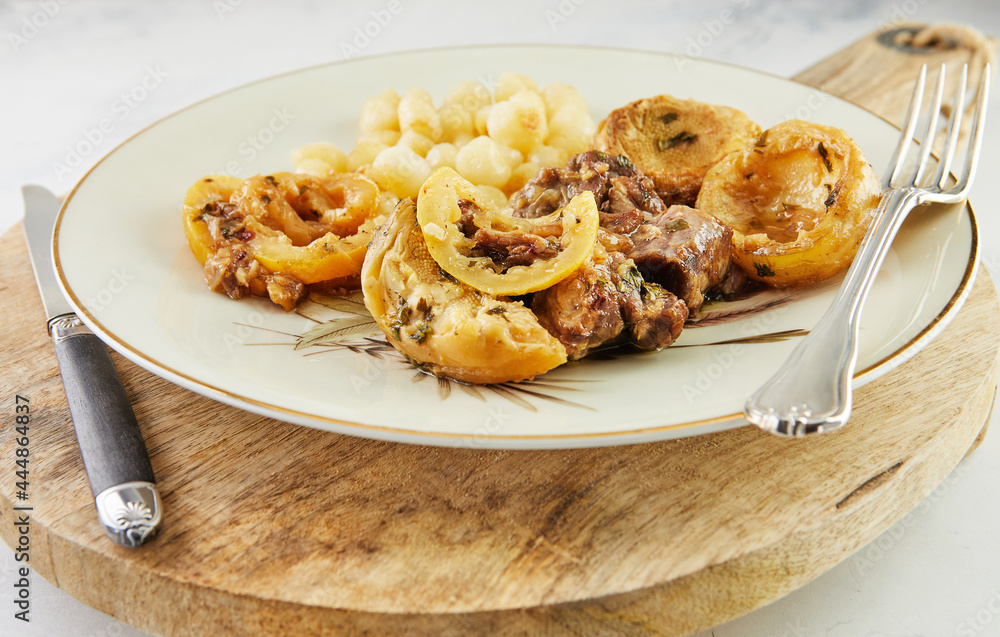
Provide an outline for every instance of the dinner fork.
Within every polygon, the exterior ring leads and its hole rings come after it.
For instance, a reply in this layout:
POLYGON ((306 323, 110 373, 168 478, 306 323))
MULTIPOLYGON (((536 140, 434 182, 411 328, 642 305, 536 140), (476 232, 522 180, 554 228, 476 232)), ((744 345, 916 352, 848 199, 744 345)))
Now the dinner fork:
POLYGON ((921 68, 907 112, 904 128, 881 183, 883 191, 873 222, 834 301, 812 331, 797 347, 776 374, 748 399, 744 411, 745 418, 766 431, 784 436, 798 437, 840 429, 850 417, 852 398, 852 380, 857 359, 858 330, 864 301, 897 232, 909 211, 924 203, 958 203, 966 199, 975 174, 983 138, 990 80, 990 65, 985 66, 978 92, 974 118, 966 147, 964 166, 956 180, 950 170, 958 146, 967 88, 968 66, 963 67, 951 114, 944 132, 944 144, 934 174, 929 174, 931 151, 937 135, 945 80, 945 65, 939 70, 929 111, 921 118, 921 108, 927 75, 926 65, 921 68), (924 119, 925 126, 913 158, 909 157, 919 119, 924 119))

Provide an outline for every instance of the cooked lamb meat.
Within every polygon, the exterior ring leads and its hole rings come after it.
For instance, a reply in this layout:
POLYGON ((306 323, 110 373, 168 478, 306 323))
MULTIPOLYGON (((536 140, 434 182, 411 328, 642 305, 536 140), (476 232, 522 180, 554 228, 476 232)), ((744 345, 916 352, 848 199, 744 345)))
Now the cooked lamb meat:
POLYGON ((694 206, 701 188, 702 178, 701 173, 679 171, 662 174, 650 175, 651 180, 658 195, 666 206, 683 205, 694 206))
POLYGON ((476 253, 480 251, 504 271, 513 266, 522 265, 530 265, 537 259, 549 259, 558 255, 558 248, 539 236, 534 234, 521 232, 509 232, 480 229, 474 234, 477 245, 476 253))
POLYGON ((645 279, 659 284, 684 300, 692 314, 700 308, 704 300, 704 292, 721 284, 729 266, 732 229, 716 220, 713 216, 690 207, 676 205, 638 228, 630 237, 635 246, 626 253, 636 264, 645 279))
POLYGON ((510 202, 514 216, 530 218, 544 216, 565 205, 575 196, 585 191, 594 193, 600 215, 601 227, 615 233, 627 235, 635 231, 648 215, 657 216, 667 209, 656 195, 651 180, 636 169, 626 157, 609 155, 599 151, 589 151, 572 157, 564 168, 544 168, 518 192, 513 195, 510 202))
POLYGON ((251 294, 251 285, 262 273, 259 263, 252 257, 244 247, 238 244, 232 245, 225 245, 207 259, 204 265, 204 276, 209 288, 214 291, 222 291, 234 299, 240 299, 251 294))
POLYGON ((457 225, 464 235, 474 241, 475 247, 472 251, 472 255, 489 257, 500 271, 505 271, 511 267, 521 265, 530 265, 537 259, 549 259, 558 255, 559 245, 556 240, 562 231, 562 225, 557 223, 538 227, 535 233, 516 231, 506 231, 489 228, 480 228, 476 225, 475 216, 481 209, 473 202, 462 198, 458 203, 461 213, 457 225))
POLYGON ((568 203, 572 197, 584 191, 594 192, 601 217, 601 243, 607 251, 620 251, 634 260, 646 281, 658 284, 687 303, 689 312, 694 313, 702 306, 705 292, 720 284, 728 268, 732 230, 711 216, 686 206, 666 207, 657 195, 650 179, 637 170, 625 156, 612 156, 599 151, 589 151, 573 157, 564 168, 545 168, 510 199, 514 217, 536 217, 545 215, 568 203))
POLYGON ((610 252, 602 262, 589 261, 574 274, 553 286, 534 295, 531 306, 540 323, 566 347, 569 359, 577 360, 597 348, 629 341, 642 349, 656 349, 668 346, 679 336, 688 314, 685 303, 659 286, 643 281, 634 263, 620 252, 610 252))
POLYGON ((265 274, 262 278, 265 284, 267 295, 271 301, 280 306, 287 312, 291 312, 299 302, 308 296, 309 292, 305 285, 293 276, 281 273, 265 274))
POLYGON ((764 285, 752 280, 745 274, 741 268, 733 266, 729 268, 723 278, 713 291, 718 298, 729 300, 739 298, 759 289, 764 285))
POLYGON ((267 272, 251 254, 244 242, 251 239, 255 234, 245 229, 243 219, 235 219, 230 216, 236 207, 230 204, 214 202, 205 207, 204 216, 210 233, 217 243, 217 250, 204 262, 203 273, 209 289, 223 292, 235 300, 251 295, 266 296, 287 311, 291 311, 297 303, 308 295, 308 290, 302 282, 290 275, 267 272))
POLYGON ((308 290, 302 282, 292 276, 279 273, 268 273, 248 252, 242 243, 234 241, 220 247, 204 264, 204 276, 210 290, 223 292, 235 300, 251 295, 266 296, 289 312, 300 301, 308 295, 308 290))

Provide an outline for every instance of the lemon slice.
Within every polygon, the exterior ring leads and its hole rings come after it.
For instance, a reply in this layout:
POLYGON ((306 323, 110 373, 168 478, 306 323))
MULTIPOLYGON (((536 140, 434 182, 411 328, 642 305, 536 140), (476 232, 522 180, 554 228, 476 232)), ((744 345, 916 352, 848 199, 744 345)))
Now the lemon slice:
POLYGON ((548 215, 532 219, 515 218, 496 208, 485 195, 451 168, 443 167, 436 170, 420 189, 417 201, 417 219, 430 255, 444 271, 468 286, 495 297, 520 295, 548 288, 575 272, 593 252, 599 224, 599 217, 593 193, 586 192, 576 196, 564 207, 548 215), (478 231, 503 234, 514 239, 525 238, 544 248, 526 264, 506 265, 476 241, 478 231), (463 207, 467 215, 463 221, 463 207))
POLYGON ((183 216, 185 235, 192 253, 203 264, 218 249, 218 241, 209 231, 206 215, 221 214, 215 208, 220 205, 232 205, 232 218, 243 222, 246 231, 239 239, 250 253, 268 272, 289 275, 304 283, 309 284, 355 276, 360 272, 367 246, 376 231, 374 216, 377 211, 379 192, 375 184, 363 176, 350 173, 323 178, 277 172, 272 178, 275 182, 304 192, 308 188, 321 192, 330 202, 343 204, 343 214, 327 225, 330 230, 304 245, 295 245, 289 236, 273 226, 280 226, 279 220, 265 218, 260 211, 247 208, 245 198, 238 197, 247 180, 224 175, 212 175, 201 179, 188 190, 184 199, 183 216))

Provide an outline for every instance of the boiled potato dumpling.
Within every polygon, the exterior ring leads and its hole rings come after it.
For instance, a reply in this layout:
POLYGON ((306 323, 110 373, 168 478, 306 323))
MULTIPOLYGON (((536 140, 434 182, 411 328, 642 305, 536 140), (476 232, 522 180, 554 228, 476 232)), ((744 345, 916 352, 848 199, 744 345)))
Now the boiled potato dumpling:
POLYGON ((421 185, 431 175, 431 168, 427 160, 419 155, 406 145, 397 145, 383 149, 373 159, 370 166, 365 171, 366 175, 384 189, 390 191, 398 197, 415 197, 421 185))
POLYGON ((295 149, 291 155, 297 171, 321 176, 337 172, 345 172, 347 167, 347 156, 341 149, 333 144, 325 142, 315 142, 295 149), (325 172, 321 168, 325 166, 325 172))
POLYGON ((400 98, 393 88, 389 88, 365 102, 362 107, 359 122, 362 133, 367 133, 379 130, 399 130, 398 106, 400 98))
POLYGON ((545 104, 541 96, 536 92, 529 90, 522 90, 504 101, 496 103, 487 115, 486 126, 489 135, 498 141, 523 153, 528 152, 534 147, 543 143, 548 134, 548 129, 545 104))
POLYGON ((486 185, 500 188, 507 182, 511 175, 510 155, 508 150, 495 140, 487 136, 479 136, 458 150, 455 157, 455 167, 462 176, 477 185, 486 185))
POLYGON ((400 131, 413 130, 435 141, 442 137, 442 126, 439 113, 435 108, 429 94, 422 89, 412 88, 402 95, 398 103, 397 112, 400 131))
POLYGON ((531 77, 514 73, 502 73, 493 92, 481 82, 463 81, 451 88, 437 108, 429 92, 413 87, 401 94, 390 88, 363 103, 359 123, 362 133, 350 153, 314 144, 295 151, 297 172, 319 176, 356 170, 370 177, 395 197, 416 196, 417 179, 440 167, 452 167, 496 202, 503 202, 536 174, 540 167, 563 166, 570 156, 589 149, 595 127, 584 99, 573 86, 556 82, 541 89, 531 77))

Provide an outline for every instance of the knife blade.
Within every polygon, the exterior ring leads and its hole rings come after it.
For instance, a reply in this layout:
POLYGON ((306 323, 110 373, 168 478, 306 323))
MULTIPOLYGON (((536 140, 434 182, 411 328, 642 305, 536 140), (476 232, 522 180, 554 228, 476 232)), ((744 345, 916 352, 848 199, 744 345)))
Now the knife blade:
POLYGON ((25 205, 23 228, 32 266, 47 318, 47 329, 52 339, 80 450, 100 522, 105 532, 114 542, 127 547, 139 547, 154 534, 162 520, 162 504, 149 456, 136 418, 118 372, 106 346, 81 320, 60 290, 55 273, 52 250, 54 226, 61 206, 61 200, 41 186, 28 185, 22 188, 25 205))

